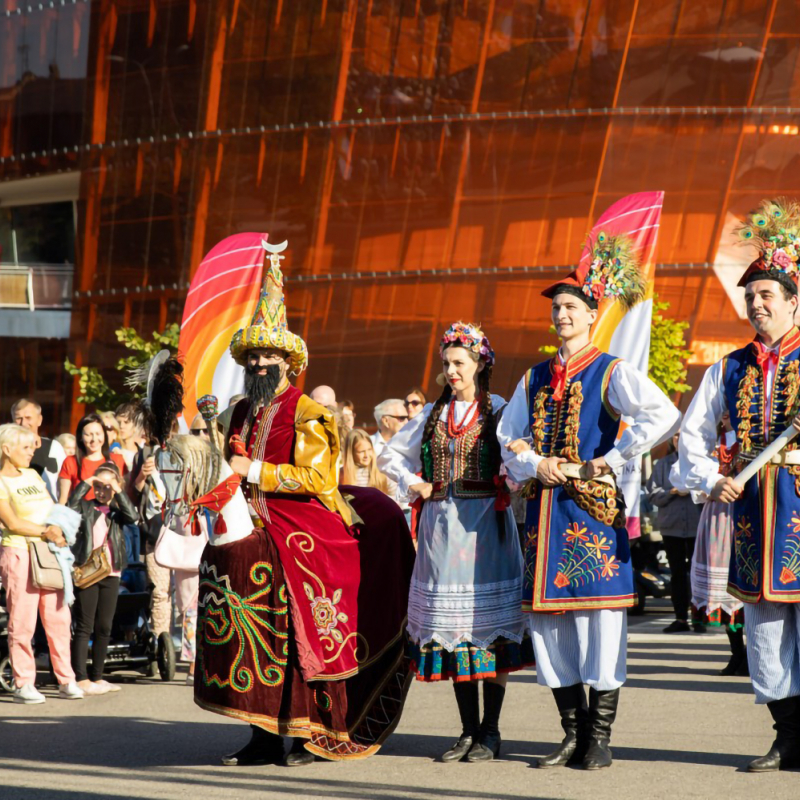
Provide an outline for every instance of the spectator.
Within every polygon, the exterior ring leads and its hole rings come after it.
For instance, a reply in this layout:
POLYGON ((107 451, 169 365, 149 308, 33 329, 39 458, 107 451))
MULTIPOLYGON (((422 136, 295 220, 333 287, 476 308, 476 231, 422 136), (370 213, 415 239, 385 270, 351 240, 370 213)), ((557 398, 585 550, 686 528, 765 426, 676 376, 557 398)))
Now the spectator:
MULTIPOLYGON (((664 629, 665 633, 690 632, 689 617, 691 590, 689 577, 702 506, 695 504, 689 495, 674 488, 669 479, 670 468, 678 459, 677 452, 679 433, 675 433, 670 443, 668 454, 657 462, 647 483, 648 498, 652 504, 658 508, 658 526, 663 539, 671 574, 671 597, 676 619, 664 629)), ((705 625, 698 621, 694 625, 695 632, 705 632, 705 625)))
POLYGON ((342 484, 376 488, 391 496, 388 479, 378 470, 374 448, 369 434, 362 429, 353 429, 347 436, 343 448, 344 457, 340 480, 342 484))
POLYGON ((421 388, 413 387, 407 394, 404 403, 405 408, 408 414, 408 418, 412 419, 418 415, 423 409, 426 403, 426 398, 421 388))
MULTIPOLYGON (((113 461, 124 475, 125 463, 121 453, 109 453, 107 431, 100 416, 96 414, 88 414, 81 419, 76 429, 76 454, 64 460, 59 476, 59 502, 66 504, 68 497, 81 481, 85 481, 94 474, 99 466, 109 460, 113 461)), ((94 492, 91 488, 85 499, 94 500, 94 492)))
POLYGON ((31 431, 36 438, 36 450, 30 465, 43 479, 52 498, 56 500, 58 496, 58 475, 66 456, 63 448, 58 441, 41 437, 39 431, 43 420, 40 405, 34 401, 23 397, 12 406, 11 415, 13 422, 31 431))
POLYGON ((339 409, 343 420, 344 426, 348 433, 354 429, 356 416, 353 402, 349 400, 344 400, 339 403, 339 409))
POLYGON ((198 436, 203 440, 208 441, 209 436, 206 422, 199 412, 194 418, 189 429, 191 435, 198 436))
POLYGON ((109 451, 113 453, 121 451, 121 445, 119 441, 119 435, 120 433, 119 424, 114 413, 110 411, 97 412, 101 419, 107 435, 108 441, 109 451))
POLYGON ((309 395, 310 399, 326 407, 336 406, 337 404, 335 391, 329 386, 325 385, 321 385, 314 388, 309 395))
POLYGON ((121 472, 115 462, 103 462, 94 474, 78 484, 70 496, 68 506, 81 514, 82 523, 72 551, 77 565, 85 565, 94 550, 104 548, 111 567, 111 574, 87 588, 75 588, 75 602, 73 607, 74 637, 72 644, 72 664, 78 684, 87 696, 104 694, 110 691, 119 691, 120 687, 109 683, 102 678, 111 629, 119 592, 121 571, 127 566, 126 547, 122 527, 138 522, 138 513, 123 488, 121 472), (92 654, 91 679, 87 670, 89 639, 92 638, 92 654), (94 500, 85 499, 91 489, 94 493, 94 500))
POLYGON ((404 406, 404 401, 397 399, 387 399, 374 408, 374 416, 379 430, 371 436, 376 456, 379 457, 386 444, 402 427, 409 418, 404 406))
POLYGON ((61 445, 65 453, 65 456, 74 456, 76 452, 76 440, 74 435, 70 433, 63 433, 56 437, 56 441, 61 445))
POLYGON ((134 401, 121 404, 116 410, 115 414, 119 430, 120 453, 124 459, 126 468, 129 472, 133 469, 133 462, 137 454, 142 448, 144 443, 143 424, 143 411, 140 403, 134 401))
POLYGON ((70 663, 70 633, 71 617, 64 590, 43 590, 35 587, 30 576, 30 560, 28 542, 33 539, 42 539, 63 548, 67 543, 61 527, 45 524, 55 504, 41 476, 29 467, 36 449, 36 436, 28 429, 12 424, 0 426, 0 525, 2 529, 2 546, 0 550, 0 580, 6 589, 6 604, 9 617, 8 630, 8 645, 15 686, 13 694, 14 702, 29 704, 44 703, 46 698, 35 688, 36 666, 31 645, 39 613, 49 644, 51 664, 59 685, 59 697, 66 699, 81 699, 84 695, 75 682, 75 676, 70 663))

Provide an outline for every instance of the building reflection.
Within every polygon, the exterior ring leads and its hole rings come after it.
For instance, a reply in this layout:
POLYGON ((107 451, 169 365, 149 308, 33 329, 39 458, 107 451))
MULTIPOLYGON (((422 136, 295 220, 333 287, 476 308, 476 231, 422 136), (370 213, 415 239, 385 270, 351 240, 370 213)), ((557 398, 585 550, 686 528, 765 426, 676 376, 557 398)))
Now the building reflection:
POLYGON ((6 407, 23 386, 44 399, 49 417, 65 425, 77 414, 71 382, 55 378, 67 353, 76 363, 111 367, 120 355, 112 331, 124 323, 147 333, 179 319, 187 284, 203 253, 234 231, 263 230, 292 244, 286 266, 291 324, 307 339, 312 355, 306 384, 328 383, 355 400, 364 420, 368 407, 415 384, 433 390, 438 335, 456 317, 482 322, 499 355, 496 390, 509 395, 516 380, 552 339, 541 288, 576 259, 592 219, 622 195, 644 190, 665 190, 656 289, 672 315, 689 320, 688 341, 697 345, 690 383, 717 353, 746 340, 750 331, 725 290, 725 270, 746 264, 746 251, 721 252, 729 220, 770 194, 800 195, 797 142, 800 107, 800 19, 791 0, 711 0, 697 5, 678 0, 557 0, 545 3, 522 0, 273 0, 148 3, 105 0, 28 8, 7 0, 0 21, 0 175, 0 207, 7 205, 3 192, 33 177, 76 172, 76 247, 69 341, 15 336, 8 330, 0 387, 6 407))

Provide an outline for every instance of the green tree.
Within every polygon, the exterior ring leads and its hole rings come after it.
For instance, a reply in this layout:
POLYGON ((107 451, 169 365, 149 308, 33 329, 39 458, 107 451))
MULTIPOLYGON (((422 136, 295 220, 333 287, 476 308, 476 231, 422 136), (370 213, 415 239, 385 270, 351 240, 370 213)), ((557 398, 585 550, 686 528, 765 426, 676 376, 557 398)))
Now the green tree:
MULTIPOLYGON (((661 312, 666 311, 671 305, 667 302, 658 302, 658 295, 654 295, 651 328, 648 375, 665 394, 684 393, 691 388, 685 381, 687 374, 686 361, 692 353, 686 348, 683 331, 688 327, 688 322, 680 322, 664 316, 661 312)), ((557 352, 558 347, 554 345, 543 345, 538 348, 541 354, 551 357, 557 352)), ((551 325, 548 332, 555 335, 555 328, 551 325)))
MULTIPOLYGON (((161 333, 153 332, 151 340, 146 340, 138 334, 133 327, 121 327, 115 331, 117 339, 131 354, 117 361, 116 368, 118 375, 115 384, 122 383, 125 376, 133 369, 145 363, 162 349, 169 349, 173 354, 177 353, 180 331, 180 324, 172 323, 161 333)), ((78 367, 66 358, 65 369, 69 374, 78 377, 80 393, 77 399, 79 403, 89 404, 101 409, 112 409, 124 401, 140 397, 142 392, 117 392, 96 367, 88 366, 78 367)))

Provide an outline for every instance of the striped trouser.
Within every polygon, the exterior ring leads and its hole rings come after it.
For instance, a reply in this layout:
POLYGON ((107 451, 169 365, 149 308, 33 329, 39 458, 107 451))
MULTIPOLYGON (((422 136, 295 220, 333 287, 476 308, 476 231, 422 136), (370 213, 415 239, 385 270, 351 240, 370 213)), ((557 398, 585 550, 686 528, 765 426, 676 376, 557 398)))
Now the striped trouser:
POLYGON ((531 614, 531 623, 537 666, 538 683, 554 689, 578 684, 585 684, 599 691, 618 689, 626 680, 627 632, 627 614, 625 609, 597 609, 589 610, 568 611, 562 614, 531 614))
POLYGON ((745 603, 745 630, 747 645, 748 664, 757 703, 762 704, 800 694, 800 604, 778 603, 763 600, 754 604, 745 603))

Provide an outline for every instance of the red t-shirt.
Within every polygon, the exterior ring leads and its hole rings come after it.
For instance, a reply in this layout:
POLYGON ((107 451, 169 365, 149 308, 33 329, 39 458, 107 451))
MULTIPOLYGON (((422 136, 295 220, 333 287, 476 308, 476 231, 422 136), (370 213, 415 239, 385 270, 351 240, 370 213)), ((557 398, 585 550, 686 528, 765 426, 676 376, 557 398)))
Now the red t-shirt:
MULTIPOLYGON (((59 479, 63 478, 70 480, 70 493, 74 490, 79 483, 91 477, 105 461, 110 460, 119 468, 121 475, 125 475, 127 471, 123 456, 116 452, 111 452, 108 459, 94 460, 82 459, 79 476, 78 464, 76 456, 67 456, 62 465, 59 475, 59 479)), ((84 499, 91 500, 96 496, 91 488, 84 499)))

